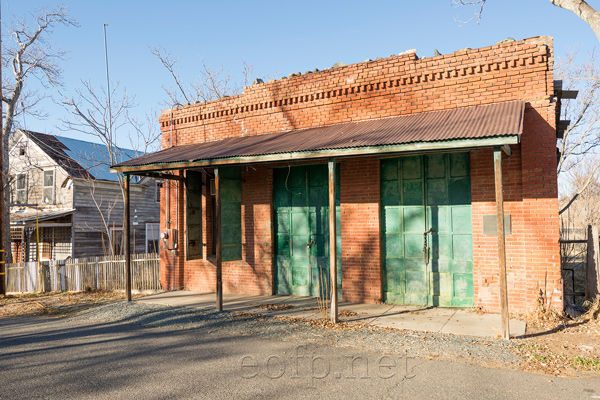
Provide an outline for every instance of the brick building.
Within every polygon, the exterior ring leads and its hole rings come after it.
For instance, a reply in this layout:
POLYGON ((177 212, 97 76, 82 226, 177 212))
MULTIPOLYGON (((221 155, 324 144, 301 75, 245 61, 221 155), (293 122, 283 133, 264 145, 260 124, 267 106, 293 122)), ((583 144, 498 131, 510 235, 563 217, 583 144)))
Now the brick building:
POLYGON ((161 230, 171 229, 161 252, 161 278, 164 288, 214 291, 220 263, 225 293, 317 295, 329 278, 329 182, 328 167, 335 173, 337 288, 341 299, 351 301, 480 308, 490 311, 500 310, 500 283, 494 157, 501 156, 508 298, 511 311, 526 311, 535 305, 541 289, 547 302, 558 309, 562 307, 556 165, 556 128, 560 99, 554 85, 552 38, 533 38, 421 59, 412 51, 387 58, 299 74, 266 83, 256 82, 239 95, 164 111, 160 118, 162 151, 113 166, 114 171, 165 177, 161 208, 161 230))

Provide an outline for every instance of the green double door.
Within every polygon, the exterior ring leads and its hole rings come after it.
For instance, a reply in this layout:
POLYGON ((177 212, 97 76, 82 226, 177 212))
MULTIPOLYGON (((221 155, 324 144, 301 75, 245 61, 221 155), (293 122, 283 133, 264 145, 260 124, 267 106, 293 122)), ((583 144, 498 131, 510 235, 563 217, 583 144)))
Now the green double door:
POLYGON ((385 302, 408 305, 426 305, 448 307, 469 307, 473 305, 473 280, 471 202, 471 187, 469 153, 451 153, 413 156, 385 159, 381 161, 382 238, 384 259, 383 289, 385 302))
MULTIPOLYGON (((276 262, 275 281, 277 294, 307 296, 324 295, 327 287, 327 295, 330 295, 329 266, 329 217, 328 194, 328 166, 323 164, 274 169, 274 218, 276 246, 276 262)), ((338 292, 341 296, 341 247, 339 197, 339 172, 336 187, 336 206, 338 270, 338 292)))

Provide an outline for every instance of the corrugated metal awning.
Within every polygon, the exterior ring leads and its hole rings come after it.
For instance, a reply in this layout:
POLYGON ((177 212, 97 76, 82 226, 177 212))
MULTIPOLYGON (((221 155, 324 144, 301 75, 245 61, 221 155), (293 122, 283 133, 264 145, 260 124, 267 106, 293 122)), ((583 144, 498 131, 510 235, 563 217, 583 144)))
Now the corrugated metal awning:
POLYGON ((176 146, 114 165, 111 170, 125 172, 165 170, 199 166, 209 166, 348 156, 416 151, 438 150, 454 148, 470 148, 518 143, 523 126, 524 101, 513 101, 487 105, 467 107, 373 120, 241 137, 229 138, 215 141, 176 146))

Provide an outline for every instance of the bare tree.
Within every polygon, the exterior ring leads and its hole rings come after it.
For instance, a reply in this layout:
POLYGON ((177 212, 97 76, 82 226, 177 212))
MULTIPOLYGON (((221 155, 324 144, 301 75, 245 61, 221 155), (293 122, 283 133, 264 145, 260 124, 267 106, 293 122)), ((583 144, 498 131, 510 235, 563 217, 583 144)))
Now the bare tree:
MULTIPOLYGON (((563 228, 580 229, 588 225, 596 225, 600 224, 600 171, 598 167, 600 163, 600 156, 588 157, 578 164, 578 167, 565 172, 563 178, 565 187, 562 199, 560 199, 561 206, 567 210, 561 216, 561 224, 563 228), (566 207, 567 203, 571 206, 566 207)), ((584 232, 582 236, 586 236, 584 232)))
MULTIPOLYGON (((156 116, 146 115, 146 121, 141 122, 131 117, 129 112, 136 106, 133 96, 128 95, 127 91, 118 84, 111 85, 110 102, 108 94, 104 88, 97 89, 88 81, 84 81, 81 88, 75 90, 75 96, 63 99, 63 104, 70 115, 70 119, 63 119, 61 129, 84 134, 102 142, 98 146, 96 156, 84 155, 80 158, 88 160, 90 164, 83 166, 90 170, 99 165, 110 166, 125 160, 129 157, 122 148, 117 145, 116 138, 128 140, 135 150, 136 155, 142 155, 150 151, 156 150, 159 144, 160 131, 154 121, 156 116)), ((101 193, 97 188, 95 177, 90 177, 85 180, 95 205, 101 217, 102 230, 108 238, 110 253, 114 248, 110 234, 111 222, 111 214, 115 213, 114 209, 117 203, 124 200, 125 196, 124 177, 121 173, 116 173, 121 193, 119 197, 109 198, 101 193)), ((115 217, 121 219, 121 223, 124 216, 115 217)))
MULTIPOLYGON (((579 93, 576 100, 566 100, 562 102, 561 113, 561 119, 570 120, 570 124, 559 141, 560 156, 557 168, 559 179, 575 170, 578 175, 577 180, 578 184, 572 188, 565 187, 564 182, 561 192, 565 195, 569 194, 571 196, 560 209, 561 215, 588 187, 594 181, 596 173, 600 168, 600 159, 596 157, 600 144, 600 68, 597 64, 597 55, 593 52, 588 54, 587 58, 584 62, 576 63, 577 52, 571 52, 557 63, 556 70, 556 77, 563 80, 563 86, 572 89, 577 89, 579 93), (586 179, 582 179, 581 172, 585 170, 588 174, 586 179)), ((565 182, 573 182, 572 179, 565 182)))
MULTIPOLYGON (((11 39, 6 41, 2 49, 2 68, 10 70, 11 74, 3 73, 2 92, 2 100, 6 106, 2 128, 3 175, 9 170, 8 143, 14 129, 15 117, 24 112, 29 112, 41 118, 45 115, 36 108, 45 96, 41 91, 28 91, 26 84, 32 77, 45 87, 55 87, 61 85, 61 70, 58 63, 64 59, 67 53, 59 49, 48 39, 57 25, 72 26, 79 26, 74 19, 68 17, 67 9, 61 5, 50 9, 43 8, 36 11, 28 17, 16 18, 11 26, 7 29, 11 39)), ((5 242, 2 247, 7 251, 7 259, 11 259, 10 249, 10 235, 6 234, 4 238, 5 242)), ((5 184, 2 188, 5 205, 9 200, 9 194, 6 183, 10 179, 4 179, 5 184)), ((9 218, 4 218, 3 227, 5 232, 10 232, 10 225, 9 218)))
POLYGON ((172 56, 172 53, 160 47, 156 47, 151 49, 152 54, 157 57, 170 74, 173 79, 175 86, 173 87, 162 86, 169 99, 166 106, 171 107, 178 104, 191 104, 197 102, 209 101, 241 93, 244 87, 249 85, 253 72, 253 67, 245 62, 242 63, 242 70, 243 76, 241 81, 234 81, 231 77, 231 73, 225 70, 223 66, 218 69, 211 69, 201 58, 201 65, 200 74, 194 82, 188 83, 183 82, 180 76, 176 65, 179 59, 172 56))
MULTIPOLYGON (((553 5, 572 12, 582 20, 589 25, 596 35, 600 42, 600 12, 592 7, 584 0, 547 0, 553 5)), ((453 7, 471 6, 475 8, 473 16, 465 21, 458 20, 459 22, 466 23, 474 19, 479 23, 481 20, 485 5, 488 0, 452 0, 453 7)))

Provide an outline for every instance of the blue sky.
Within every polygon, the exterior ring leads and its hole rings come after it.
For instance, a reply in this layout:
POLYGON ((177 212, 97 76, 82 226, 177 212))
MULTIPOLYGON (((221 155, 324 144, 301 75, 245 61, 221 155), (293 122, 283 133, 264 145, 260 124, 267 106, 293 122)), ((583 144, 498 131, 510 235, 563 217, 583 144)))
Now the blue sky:
MULTIPOLYGON (((62 49, 70 52, 69 58, 62 63, 66 95, 81 85, 81 80, 89 80, 96 86, 105 85, 103 24, 107 22, 108 48, 111 80, 125 87, 128 93, 136 97, 136 113, 140 116, 159 108, 166 99, 162 86, 172 86, 169 74, 151 53, 149 47, 161 46, 180 57, 179 66, 183 81, 193 81, 197 75, 199 62, 202 57, 210 67, 217 68, 223 65, 237 79, 241 78, 242 61, 254 66, 254 77, 286 75, 315 68, 324 69, 337 62, 348 64, 390 55, 415 48, 419 57, 431 57, 435 47, 443 54, 465 47, 477 48, 493 44, 508 37, 519 39, 542 35, 554 36, 556 57, 577 46, 588 52, 598 45, 598 40, 590 28, 571 13, 553 6, 546 0, 488 0, 481 23, 460 24, 455 18, 469 19, 473 8, 452 8, 450 0, 392 1, 306 1, 298 2, 268 1, 116 1, 110 0, 96 1, 80 0, 63 2, 80 24, 79 28, 56 27, 51 39, 62 49)), ((73 132, 61 132, 56 128, 65 112, 49 100, 41 106, 52 115, 44 121, 27 116, 25 122, 28 129, 86 140, 92 139, 73 132)), ((19 16, 43 6, 54 6, 55 2, 36 0, 1 0, 3 23, 7 22, 10 15, 19 16)), ((591 0, 590 5, 600 7, 600 1, 591 0)))

